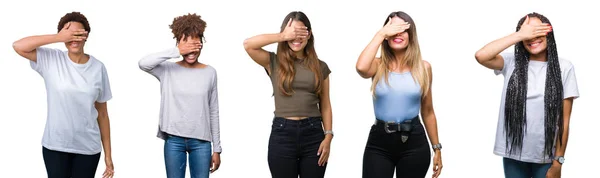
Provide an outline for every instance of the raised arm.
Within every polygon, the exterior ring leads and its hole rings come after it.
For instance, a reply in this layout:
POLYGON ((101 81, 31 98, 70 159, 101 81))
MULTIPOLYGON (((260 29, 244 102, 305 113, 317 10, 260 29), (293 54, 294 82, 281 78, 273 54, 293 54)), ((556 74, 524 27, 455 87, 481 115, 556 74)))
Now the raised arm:
POLYGON ((23 38, 13 43, 13 49, 21 56, 35 62, 37 61, 37 56, 36 52, 38 47, 53 43, 62 42, 79 41, 83 41, 87 39, 87 32, 83 29, 69 29, 71 22, 68 22, 63 28, 60 32, 56 34, 42 35, 31 36, 23 38))
POLYGON ((547 24, 537 25, 529 25, 529 17, 527 17, 519 31, 511 34, 502 38, 492 41, 476 52, 475 57, 478 62, 482 65, 490 69, 497 70, 502 70, 504 65, 504 61, 500 53, 509 47, 515 44, 524 40, 532 39, 540 36, 544 36, 551 31, 551 27, 547 24))
POLYGON ((375 35, 371 41, 367 46, 361 53, 356 64, 356 69, 359 75, 364 78, 370 78, 374 76, 377 71, 377 67, 381 59, 375 57, 380 46, 383 41, 387 38, 398 34, 403 32, 411 26, 407 23, 401 24, 393 24, 391 18, 390 19, 387 24, 375 35))
POLYGON ((249 56, 258 64, 269 70, 270 58, 269 52, 261 48, 273 43, 282 42, 292 40, 299 38, 307 38, 309 35, 309 33, 306 26, 302 26, 298 25, 290 19, 287 24, 283 32, 279 33, 269 34, 263 34, 252 37, 244 40, 244 47, 249 56))
POLYGON ((194 52, 198 52, 202 47, 202 43, 198 42, 189 42, 184 40, 185 36, 181 38, 181 39, 177 46, 177 47, 166 50, 156 53, 150 54, 142 58, 138 63, 140 69, 147 72, 158 75, 159 71, 153 71, 157 66, 167 60, 178 57, 182 55, 188 54, 194 52))

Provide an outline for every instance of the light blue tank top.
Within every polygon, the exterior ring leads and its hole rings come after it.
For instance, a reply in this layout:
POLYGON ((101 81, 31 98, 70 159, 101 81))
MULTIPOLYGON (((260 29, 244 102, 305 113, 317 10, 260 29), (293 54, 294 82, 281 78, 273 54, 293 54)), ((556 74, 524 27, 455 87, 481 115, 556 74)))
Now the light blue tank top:
POLYGON ((374 105, 374 110, 376 118, 386 122, 390 121, 397 122, 401 122, 405 120, 412 119, 419 114, 421 105, 421 91, 419 83, 413 79, 412 74, 408 72, 401 73, 391 72, 389 74, 389 86, 385 81, 384 76, 380 79, 375 88, 375 97, 373 101, 374 105))

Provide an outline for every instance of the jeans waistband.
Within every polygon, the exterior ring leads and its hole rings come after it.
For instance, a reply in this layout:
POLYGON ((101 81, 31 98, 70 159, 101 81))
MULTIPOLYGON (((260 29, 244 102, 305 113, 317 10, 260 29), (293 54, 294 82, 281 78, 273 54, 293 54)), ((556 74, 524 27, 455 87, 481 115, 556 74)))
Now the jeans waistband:
POLYGON ((287 119, 283 117, 274 117, 273 122, 276 123, 290 124, 297 125, 304 125, 313 123, 317 123, 322 121, 322 117, 307 117, 303 119, 299 120, 295 120, 287 119))

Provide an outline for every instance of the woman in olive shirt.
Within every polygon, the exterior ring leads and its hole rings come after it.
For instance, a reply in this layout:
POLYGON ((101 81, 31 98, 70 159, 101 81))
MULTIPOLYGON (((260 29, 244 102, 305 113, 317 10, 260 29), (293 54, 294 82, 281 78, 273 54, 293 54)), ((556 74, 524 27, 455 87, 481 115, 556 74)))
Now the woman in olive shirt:
POLYGON ((329 96, 329 77, 330 71, 326 63, 318 59, 314 46, 314 38, 309 18, 302 12, 296 11, 288 14, 282 24, 280 33, 258 35, 245 40, 244 45, 246 51, 254 61, 264 67, 271 79, 275 100, 275 116, 269 141, 268 163, 273 178, 301 177, 322 178, 324 175, 329 155, 329 148, 333 136, 332 127, 332 114, 329 96), (262 47, 274 43, 278 43, 277 53, 265 51, 262 47))

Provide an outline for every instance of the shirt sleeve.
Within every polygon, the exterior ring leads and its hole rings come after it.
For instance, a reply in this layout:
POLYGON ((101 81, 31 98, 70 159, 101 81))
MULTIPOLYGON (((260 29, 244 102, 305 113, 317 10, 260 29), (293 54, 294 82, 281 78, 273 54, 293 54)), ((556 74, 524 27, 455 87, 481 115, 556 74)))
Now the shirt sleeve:
POLYGON ((60 56, 59 56, 62 51, 55 49, 50 48, 38 47, 36 50, 36 61, 30 61, 30 64, 31 68, 43 76, 46 71, 48 71, 49 67, 50 67, 52 62, 56 62, 60 56))
POLYGON ((221 153, 222 151, 220 138, 219 107, 218 96, 217 77, 216 70, 215 70, 213 81, 210 92, 209 102, 210 116, 210 124, 211 124, 210 128, 212 139, 213 152, 221 153))
POLYGON ((328 66, 327 63, 323 62, 325 61, 320 61, 320 64, 322 75, 323 80, 327 79, 329 75, 331 72, 331 71, 328 66))
POLYGON ((105 67, 103 66, 102 65, 101 85, 99 95, 96 101, 100 103, 104 103, 111 99, 112 97, 112 93, 111 89, 108 75, 105 67))
POLYGON ((509 68, 514 67, 514 53, 502 53, 500 54, 503 59, 504 63, 503 68, 500 70, 494 70, 495 75, 499 75, 501 74, 505 75, 509 68))
POLYGON ((571 98, 571 97, 575 99, 579 97, 579 94, 577 81, 575 73, 574 66, 570 64, 570 67, 565 70, 562 74, 563 80, 563 99, 571 98))
POLYGON ((164 62, 170 59, 179 57, 180 56, 178 48, 175 47, 170 49, 148 55, 141 59, 138 63, 140 69, 154 76, 158 79, 160 80, 163 74, 166 69, 164 62))

